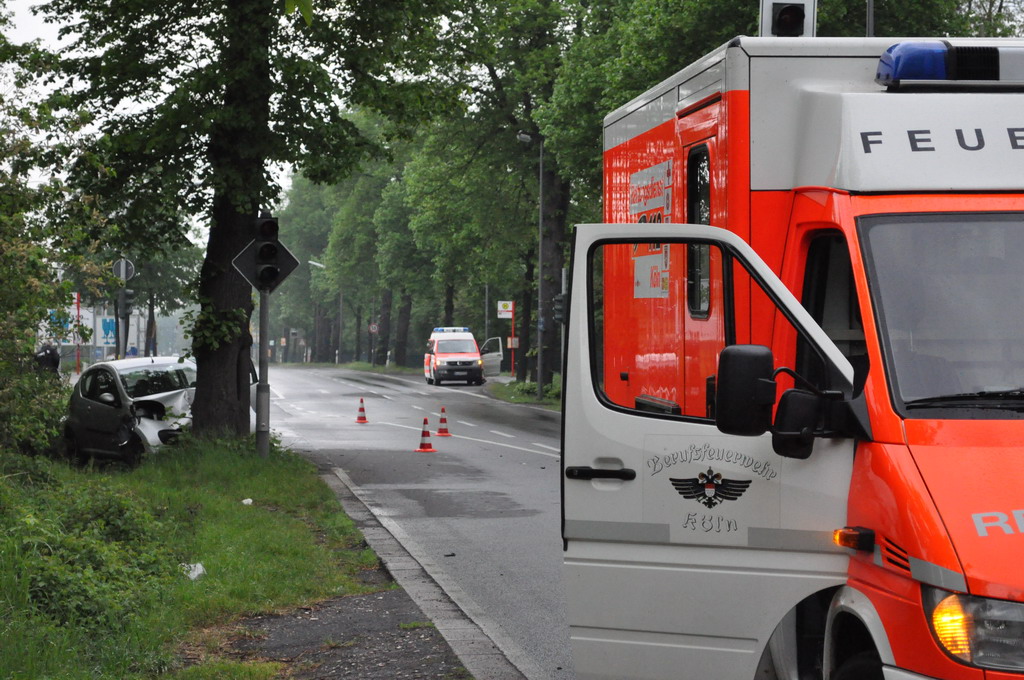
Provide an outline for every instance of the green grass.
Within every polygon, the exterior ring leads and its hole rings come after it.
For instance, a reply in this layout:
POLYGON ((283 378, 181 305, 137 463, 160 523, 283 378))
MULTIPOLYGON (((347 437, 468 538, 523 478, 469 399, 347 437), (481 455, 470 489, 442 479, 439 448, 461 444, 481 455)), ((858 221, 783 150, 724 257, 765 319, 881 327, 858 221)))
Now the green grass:
POLYGON ((293 455, 275 450, 268 460, 256 457, 251 443, 185 441, 131 470, 116 468, 86 470, 0 453, 0 677, 84 679, 169 677, 178 680, 271 678, 278 671, 273 664, 238 664, 204 652, 207 663, 183 669, 178 652, 184 641, 203 647, 195 631, 227 624, 238 617, 306 604, 334 596, 373 591, 356 578, 359 571, 376 565, 376 558, 310 464, 293 455), (185 577, 180 564, 202 562, 207 574, 195 582, 185 577))
POLYGON ((546 387, 543 399, 537 399, 537 382, 522 382, 515 381, 507 383, 489 382, 487 390, 496 398, 508 402, 538 405, 551 410, 561 410, 561 375, 555 374, 553 384, 546 387))

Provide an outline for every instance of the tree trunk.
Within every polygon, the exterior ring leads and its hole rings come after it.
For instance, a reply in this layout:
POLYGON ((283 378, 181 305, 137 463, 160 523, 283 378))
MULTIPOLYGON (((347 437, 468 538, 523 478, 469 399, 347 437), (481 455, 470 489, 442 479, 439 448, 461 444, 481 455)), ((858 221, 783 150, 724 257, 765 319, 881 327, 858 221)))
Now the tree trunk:
POLYGON ((518 331, 519 343, 520 347, 516 351, 516 381, 523 382, 528 380, 531 368, 528 356, 531 345, 530 339, 531 335, 533 304, 535 293, 535 258, 531 252, 525 256, 524 279, 524 288, 516 310, 516 316, 520 324, 518 331))
POLYGON ((358 361, 362 361, 362 308, 361 306, 357 306, 354 311, 355 319, 355 352, 352 360, 358 361))
POLYGON ((158 355, 157 348, 157 328, 155 312, 155 295, 151 293, 148 297, 148 308, 145 347, 145 356, 149 357, 158 355))
POLYGON ((251 239, 253 223, 262 208, 261 201, 267 190, 263 174, 269 136, 269 103, 273 90, 268 56, 280 11, 274 0, 227 0, 224 9, 224 37, 217 70, 225 82, 222 113, 211 122, 208 155, 215 186, 207 253, 201 270, 199 286, 200 314, 193 331, 193 350, 198 366, 198 383, 192 411, 194 432, 202 436, 249 433, 249 373, 252 339, 248 327, 253 307, 251 286, 231 267, 231 261, 251 239))
POLYGON ((560 324, 556 323, 553 317, 553 298, 561 292, 564 261, 565 224, 569 200, 568 185, 557 175, 557 168, 545 168, 543 179, 544 183, 543 229, 541 244, 542 270, 541 311, 539 317, 543 319, 540 343, 543 351, 541 380, 544 385, 550 385, 553 373, 561 372, 560 324))
POLYGON ((378 329, 375 340, 376 344, 376 358, 375 363, 379 365, 386 365, 388 351, 390 347, 390 332, 393 294, 390 289, 384 289, 381 294, 381 307, 377 323, 378 329))
POLYGON ((444 292, 444 317, 443 326, 454 326, 454 284, 446 282, 444 292))
POLYGON ((402 291, 400 295, 400 301, 396 326, 395 349, 395 360, 397 365, 404 366, 408 365, 408 344, 411 321, 411 314, 413 303, 413 297, 411 293, 407 291, 402 291))

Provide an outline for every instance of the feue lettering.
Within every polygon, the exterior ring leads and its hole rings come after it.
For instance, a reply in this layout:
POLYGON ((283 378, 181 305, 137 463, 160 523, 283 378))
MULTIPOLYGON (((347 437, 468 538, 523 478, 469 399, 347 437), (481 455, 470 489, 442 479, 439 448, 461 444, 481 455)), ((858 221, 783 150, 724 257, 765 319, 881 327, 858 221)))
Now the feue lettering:
MULTIPOLYGON (((981 151, 987 147, 986 135, 981 128, 966 129, 956 128, 951 136, 946 132, 923 129, 906 130, 908 149, 912 152, 933 152, 950 146, 955 137, 956 146, 965 151, 981 151)), ((859 133, 863 152, 869 154, 888 143, 885 134, 881 131, 863 131, 859 133)), ((1011 127, 1006 129, 1010 150, 1024 150, 1024 127, 1011 127)))
POLYGON ((907 132, 909 140, 911 151, 915 152, 928 151, 935 151, 935 147, 930 145, 931 141, 930 134, 930 130, 910 130, 907 132))
POLYGON ((995 511, 972 514, 973 523, 978 535, 982 537, 988 537, 994 532, 998 535, 1011 535, 1017 533, 1024 534, 1024 509, 1014 510, 1009 514, 995 511))

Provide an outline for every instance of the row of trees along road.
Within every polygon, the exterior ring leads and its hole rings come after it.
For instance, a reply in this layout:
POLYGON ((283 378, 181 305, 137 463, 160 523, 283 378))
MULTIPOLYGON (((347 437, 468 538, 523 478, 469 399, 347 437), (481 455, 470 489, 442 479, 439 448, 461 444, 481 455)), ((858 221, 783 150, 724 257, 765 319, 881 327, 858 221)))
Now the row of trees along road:
MULTIPOLYGON (((544 382, 558 366, 558 326, 552 322, 551 299, 560 290, 568 224, 600 219, 600 117, 734 35, 755 31, 757 3, 710 0, 683 3, 643 0, 636 2, 571 3, 529 1, 475 4, 452 16, 451 33, 459 37, 436 55, 438 83, 459 93, 459 107, 419 125, 412 139, 387 140, 387 123, 365 115, 355 118, 367 136, 379 139, 389 154, 365 164, 344 182, 325 187, 297 177, 282 215, 282 232, 301 260, 324 263, 326 269, 301 272, 282 292, 275 314, 275 337, 285 337, 287 329, 303 329, 313 361, 367 356, 373 342, 375 363, 384 363, 387 350, 398 364, 417 365, 428 328, 438 325, 471 325, 479 336, 487 325, 506 336, 508 327, 494 322, 496 299, 515 299, 522 358, 536 345, 538 141, 545 142, 543 226, 544 382), (524 131, 535 141, 526 148, 515 137, 524 131)), ((1007 34, 1015 30, 1003 5, 970 6, 945 1, 876 5, 876 34, 1007 34)), ((819 35, 864 35, 866 18, 862 3, 821 3, 819 35)), ((528 361, 519 361, 517 378, 526 379, 528 361)))
MULTIPOLYGON (((301 14, 273 0, 227 0, 217 3, 98 3, 91 0, 47 0, 40 8, 44 16, 63 25, 71 46, 60 54, 21 59, 24 67, 48 72, 52 92, 41 127, 68 120, 79 121, 74 152, 52 161, 63 182, 61 209, 76 219, 50 223, 75 225, 74 247, 99 253, 181 246, 191 222, 200 222, 210 233, 195 295, 200 309, 191 332, 200 374, 194 413, 197 433, 247 432, 251 289, 229 264, 251 237, 251 224, 261 208, 281 213, 283 239, 301 257, 324 262, 322 276, 298 275, 273 297, 289 326, 311 327, 315 301, 322 326, 337 329, 344 309, 352 330, 378 317, 396 357, 420 348, 424 336, 403 331, 407 324, 461 323, 467 308, 482 316, 482 290, 519 300, 520 337, 529 338, 538 266, 544 281, 545 352, 557 347, 557 327, 551 320, 551 297, 559 289, 568 223, 600 219, 600 117, 733 35, 754 33, 758 8, 753 0, 390 0, 300 0, 301 14), (299 172, 285 208, 274 170, 288 163, 299 172), (543 234, 539 263, 536 258, 537 185, 543 184, 543 234), (539 141, 544 140, 544 172, 538 181, 539 141), (517 142, 518 132, 529 133, 534 145, 517 142)), ((956 35, 1013 33, 1017 4, 949 0, 875 0, 875 27, 878 35, 956 35)), ((863 2, 821 0, 818 35, 863 35, 863 2)))

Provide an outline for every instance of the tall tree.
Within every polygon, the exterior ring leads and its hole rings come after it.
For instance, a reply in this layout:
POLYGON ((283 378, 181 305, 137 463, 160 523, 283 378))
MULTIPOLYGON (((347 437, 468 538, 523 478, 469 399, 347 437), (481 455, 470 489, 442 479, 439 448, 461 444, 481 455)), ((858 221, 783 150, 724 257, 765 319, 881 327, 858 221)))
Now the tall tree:
MULTIPOLYGON (((451 65, 445 73, 464 88, 467 116, 482 134, 493 139, 489 146, 508 145, 515 146, 520 135, 528 143, 511 156, 507 150, 502 164, 494 168, 495 180, 503 167, 511 165, 533 193, 532 204, 539 207, 539 216, 527 221, 538 231, 539 284, 542 288, 536 326, 542 328, 537 343, 546 355, 557 349, 557 327, 551 315, 552 299, 559 290, 565 254, 565 244, 572 188, 556 157, 547 152, 540 168, 546 138, 535 116, 538 110, 551 96, 563 56, 574 40, 573 23, 581 3, 559 0, 488 1, 472 3, 461 13, 453 17, 447 35, 447 49, 440 58, 451 65)), ((558 361, 547 361, 539 381, 547 384, 558 361)))
POLYGON ((66 396, 66 386, 56 374, 36 372, 32 356, 39 348, 40 336, 60 342, 75 324, 70 312, 74 291, 98 292, 106 280, 94 259, 89 233, 103 221, 90 202, 72 194, 64 181, 68 160, 81 153, 81 129, 89 122, 86 115, 58 116, 37 96, 32 84, 51 72, 54 59, 37 45, 14 45, 8 41, 9 18, 0 14, 0 117, 0 276, 4 282, 0 290, 0 450, 43 453, 58 439, 60 407, 66 396))
POLYGON ((185 308, 189 303, 190 295, 196 284, 199 270, 203 259, 202 250, 192 243, 164 250, 153 248, 136 248, 126 254, 136 266, 136 276, 127 284, 135 293, 137 306, 145 306, 147 319, 146 332, 145 356, 159 355, 156 316, 157 311, 167 314, 185 308))
MULTIPOLYGON (((92 0, 50 0, 41 7, 48 19, 71 22, 60 32, 73 40, 65 71, 70 81, 61 88, 61 100, 74 105, 89 105, 101 111, 99 148, 110 172, 98 186, 87 171, 81 177, 109 200, 145 213, 202 215, 209 223, 209 237, 198 289, 201 310, 193 330, 193 349, 199 368, 194 427, 198 433, 248 431, 249 318, 253 307, 250 287, 233 269, 230 262, 248 242, 252 223, 261 211, 275 207, 279 191, 271 173, 274 163, 293 162, 315 182, 341 178, 371 145, 343 115, 346 107, 356 103, 387 108, 398 117, 417 115, 439 99, 426 96, 423 82, 411 77, 429 58, 435 8, 431 2, 404 0, 384 4, 362 0, 317 3, 311 26, 296 15, 284 17, 276 0, 201 0, 195 3, 99 2, 92 0), (414 21, 419 30, 409 36, 408 27, 414 21)), ((160 240, 168 235, 135 220, 129 236, 135 240, 160 240)))

